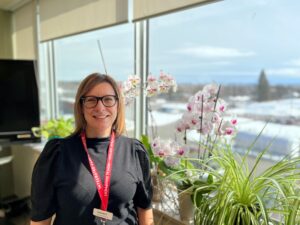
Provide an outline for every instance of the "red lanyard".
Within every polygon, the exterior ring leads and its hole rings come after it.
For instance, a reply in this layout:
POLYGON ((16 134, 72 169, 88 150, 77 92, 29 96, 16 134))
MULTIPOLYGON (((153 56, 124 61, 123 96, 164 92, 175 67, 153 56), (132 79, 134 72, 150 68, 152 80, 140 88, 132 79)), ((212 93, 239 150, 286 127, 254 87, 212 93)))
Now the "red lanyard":
POLYGON ((99 174, 94 162, 90 156, 88 152, 88 150, 86 142, 86 135, 84 131, 81 133, 81 137, 82 143, 87 154, 88 159, 89 163, 92 173, 98 192, 100 198, 102 203, 101 205, 101 209, 105 211, 107 210, 110 187, 110 182, 112 167, 113 157, 114 151, 115 135, 114 131, 112 131, 109 145, 108 156, 107 156, 105 172, 104 177, 104 185, 102 185, 102 182, 99 174))

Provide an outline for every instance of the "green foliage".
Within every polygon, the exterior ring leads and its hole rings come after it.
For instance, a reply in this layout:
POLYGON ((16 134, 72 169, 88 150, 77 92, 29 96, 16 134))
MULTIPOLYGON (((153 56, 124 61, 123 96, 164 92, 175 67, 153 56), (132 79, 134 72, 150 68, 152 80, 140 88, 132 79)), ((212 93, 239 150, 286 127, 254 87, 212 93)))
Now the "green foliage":
POLYGON ((248 153, 243 157, 232 152, 231 145, 220 145, 215 149, 211 158, 200 162, 200 169, 197 170, 201 175, 199 181, 193 183, 193 202, 196 207, 195 218, 195 224, 208 225, 251 225, 272 224, 280 224, 272 220, 272 215, 275 214, 281 219, 280 223, 289 224, 300 224, 299 219, 299 211, 300 199, 297 194, 300 177, 300 170, 298 166, 300 162, 300 158, 286 158, 273 165, 266 169, 257 176, 256 170, 263 156, 268 149, 268 147, 257 157, 253 167, 250 168, 247 161, 248 153), (207 176, 207 180, 202 178, 207 176))
POLYGON ((154 155, 153 151, 151 147, 151 144, 150 144, 148 136, 144 135, 141 136, 141 141, 145 147, 148 153, 150 158, 150 162, 151 168, 153 168, 161 162, 164 161, 159 157, 154 155))
POLYGON ((42 137, 41 136, 47 139, 53 139, 51 138, 61 137, 59 138, 65 137, 71 134, 74 130, 74 119, 72 118, 66 119, 62 117, 57 119, 52 119, 50 120, 45 124, 40 127, 33 127, 32 130, 33 134, 38 137, 42 137))
POLYGON ((182 158, 179 168, 171 168, 166 165, 161 157, 154 155, 147 136, 143 136, 142 140, 149 154, 152 167, 164 178, 175 182, 179 191, 182 192, 190 193, 194 204, 196 208, 194 217, 196 225, 260 225, 277 224, 300 225, 300 157, 292 157, 288 156, 271 166, 262 171, 258 170, 264 155, 269 149, 272 143, 269 144, 254 160, 253 165, 249 165, 249 160, 251 150, 264 131, 264 127, 254 141, 245 151, 244 157, 232 151, 232 145, 227 142, 221 141, 206 143, 210 150, 210 156, 201 159, 189 158, 182 158))

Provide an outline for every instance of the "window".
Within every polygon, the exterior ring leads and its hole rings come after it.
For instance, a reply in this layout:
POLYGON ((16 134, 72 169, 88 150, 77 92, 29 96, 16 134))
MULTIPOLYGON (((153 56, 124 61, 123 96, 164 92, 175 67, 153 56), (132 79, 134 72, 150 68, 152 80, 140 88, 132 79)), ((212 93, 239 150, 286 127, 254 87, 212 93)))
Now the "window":
POLYGON ((221 85, 221 97, 226 100, 229 105, 228 115, 238 117, 238 132, 235 144, 235 149, 243 154, 267 122, 267 125, 252 153, 256 156, 268 142, 274 140, 267 157, 271 159, 279 158, 288 153, 294 151, 299 155, 300 125, 299 115, 300 111, 300 41, 300 31, 295 27, 300 21, 300 3, 284 1, 263 0, 247 1, 231 0, 233 1, 223 1, 156 18, 150 20, 150 41, 149 67, 151 73, 156 74, 161 70, 171 74, 176 78, 178 85, 178 92, 167 95, 163 95, 150 99, 153 119, 158 128, 158 135, 169 139, 171 131, 175 134, 175 124, 185 109, 188 98, 199 90, 206 84, 213 82, 221 85))
POLYGON ((39 51, 39 87, 40 109, 40 118, 42 124, 50 118, 50 99, 49 95, 50 91, 49 78, 49 67, 50 67, 48 59, 47 50, 47 43, 42 43, 44 44, 40 44, 39 51))
MULTIPOLYGON (((95 72, 106 73, 101 56, 98 41, 100 41, 100 43, 107 71, 108 74, 112 76, 118 81, 124 81, 128 75, 132 74, 134 69, 134 49, 133 26, 128 24, 108 28, 86 33, 61 39, 54 41, 55 63, 55 74, 57 86, 57 90, 59 115, 67 117, 73 116, 73 106, 76 92, 80 82, 85 76, 95 72)), ((133 135, 134 126, 133 121, 134 112, 132 108, 126 108, 127 131, 129 135, 133 135)))

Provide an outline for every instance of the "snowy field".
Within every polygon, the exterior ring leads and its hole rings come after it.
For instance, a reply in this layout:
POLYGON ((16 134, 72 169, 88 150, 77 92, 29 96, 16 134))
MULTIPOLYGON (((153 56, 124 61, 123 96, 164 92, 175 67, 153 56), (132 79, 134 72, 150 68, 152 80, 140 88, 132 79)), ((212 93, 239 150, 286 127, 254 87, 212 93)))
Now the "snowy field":
MULTIPOLYGON (((260 103, 255 102, 242 104, 243 106, 228 111, 228 116, 235 116, 238 120, 238 124, 237 126, 238 130, 235 147, 239 151, 245 152, 263 128, 264 129, 253 149, 253 154, 255 155, 264 149, 267 145, 271 145, 270 149, 267 155, 271 158, 279 158, 289 153, 300 154, 300 125, 292 124, 289 125, 270 122, 266 125, 265 121, 254 120, 248 117, 263 116, 266 118, 280 119, 281 117, 299 119, 300 117, 300 99, 286 99, 284 100, 272 101, 260 103), (247 115, 247 118, 242 115, 247 115)), ((156 106, 155 110, 153 110, 154 124, 158 127, 167 127, 171 128, 175 126, 176 121, 180 119, 186 107, 186 105, 182 103, 162 103, 160 107, 156 106)), ((199 136, 196 132, 192 132, 187 136, 191 140, 198 140, 199 136)), ((133 129, 133 125, 132 121, 127 121, 127 129, 133 129)), ((170 134, 170 138, 174 137, 175 129, 166 131, 170 134)), ((149 126, 152 122, 149 117, 149 126)))
POLYGON ((280 100, 265 102, 257 102, 244 104, 243 108, 238 108, 230 110, 230 113, 238 115, 248 114, 261 115, 280 117, 287 116, 295 117, 300 118, 300 99, 283 99, 285 100, 280 100))

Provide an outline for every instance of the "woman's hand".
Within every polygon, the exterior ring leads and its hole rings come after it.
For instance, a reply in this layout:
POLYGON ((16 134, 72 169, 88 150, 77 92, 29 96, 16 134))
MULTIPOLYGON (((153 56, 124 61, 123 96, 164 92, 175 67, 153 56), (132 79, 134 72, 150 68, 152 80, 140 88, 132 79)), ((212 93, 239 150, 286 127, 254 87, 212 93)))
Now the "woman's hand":
POLYGON ((153 210, 151 209, 147 209, 137 208, 137 212, 138 216, 139 225, 154 225, 153 212, 153 210))

